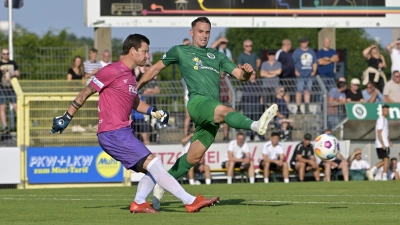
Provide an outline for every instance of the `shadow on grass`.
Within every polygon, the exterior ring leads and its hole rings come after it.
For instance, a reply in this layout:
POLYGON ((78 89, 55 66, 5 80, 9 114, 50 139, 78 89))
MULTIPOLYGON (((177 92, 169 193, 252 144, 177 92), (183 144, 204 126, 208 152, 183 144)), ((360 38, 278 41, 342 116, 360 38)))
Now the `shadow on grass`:
POLYGON ((277 207, 291 205, 293 204, 289 203, 280 203, 264 202, 252 202, 245 199, 230 199, 226 200, 220 200, 220 202, 216 204, 219 205, 223 206, 225 205, 229 206, 234 205, 239 205, 256 206, 260 206, 264 207, 266 206, 273 207, 277 207))
MULTIPOLYGON (((177 211, 178 210, 173 210, 173 208, 180 208, 178 209, 184 208, 184 206, 182 202, 178 201, 168 201, 164 202, 161 202, 161 207, 160 212, 181 212, 181 210, 177 211)), ((122 210, 128 210, 130 209, 130 205, 126 205, 126 206, 119 208, 122 210)), ((151 203, 150 201, 149 203, 151 203)))
POLYGON ((336 206, 332 207, 326 207, 326 209, 346 209, 349 207, 343 206, 336 206))

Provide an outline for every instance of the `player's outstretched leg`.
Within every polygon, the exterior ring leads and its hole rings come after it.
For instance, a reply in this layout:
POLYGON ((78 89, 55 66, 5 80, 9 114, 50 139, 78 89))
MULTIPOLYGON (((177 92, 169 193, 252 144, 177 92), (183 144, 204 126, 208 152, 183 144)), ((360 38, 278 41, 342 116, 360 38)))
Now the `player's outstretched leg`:
POLYGON ((250 119, 244 115, 236 111, 229 112, 225 117, 225 122, 231 127, 238 129, 252 130, 256 132, 260 135, 264 135, 266 132, 268 127, 268 123, 277 115, 278 107, 275 103, 265 110, 265 111, 257 122, 250 119))

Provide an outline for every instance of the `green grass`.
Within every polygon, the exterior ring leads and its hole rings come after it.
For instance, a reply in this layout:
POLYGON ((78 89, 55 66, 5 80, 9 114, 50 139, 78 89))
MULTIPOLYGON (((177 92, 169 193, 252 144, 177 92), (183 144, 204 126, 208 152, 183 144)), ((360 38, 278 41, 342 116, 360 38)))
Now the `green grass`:
POLYGON ((221 196, 220 203, 214 207, 202 209, 200 213, 188 214, 181 202, 168 193, 164 198, 161 214, 157 215, 145 214, 131 214, 128 209, 136 190, 136 186, 113 188, 80 188, 58 189, 24 190, 0 190, 0 224, 44 224, 147 224, 151 225, 166 224, 212 224, 216 225, 223 224, 344 224, 399 224, 400 218, 400 196, 399 192, 400 182, 393 181, 383 182, 370 182, 366 181, 345 183, 340 181, 328 183, 304 182, 305 183, 294 182, 289 184, 277 183, 264 184, 258 183, 252 185, 235 183, 231 185, 221 184, 195 186, 183 185, 189 193, 202 193, 205 197, 221 196))

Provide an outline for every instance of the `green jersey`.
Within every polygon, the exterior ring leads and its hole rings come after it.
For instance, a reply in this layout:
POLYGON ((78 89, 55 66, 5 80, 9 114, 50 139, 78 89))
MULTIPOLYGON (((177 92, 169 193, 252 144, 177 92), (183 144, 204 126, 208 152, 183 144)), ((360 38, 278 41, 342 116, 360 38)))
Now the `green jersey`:
POLYGON ((230 74, 237 66, 227 57, 222 53, 210 48, 201 48, 193 46, 180 45, 172 47, 163 57, 162 60, 165 66, 169 66, 171 64, 177 64, 185 81, 188 88, 190 98, 196 95, 204 96, 216 101, 219 101, 220 95, 220 74, 223 72, 230 74))

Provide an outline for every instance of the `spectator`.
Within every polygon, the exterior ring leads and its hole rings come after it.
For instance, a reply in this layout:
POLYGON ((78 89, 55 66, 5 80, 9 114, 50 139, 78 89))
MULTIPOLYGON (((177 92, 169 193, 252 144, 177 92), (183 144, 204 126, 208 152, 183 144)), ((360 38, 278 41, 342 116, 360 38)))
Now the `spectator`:
POLYGON ((400 103, 400 72, 396 70, 397 71, 394 71, 392 75, 392 79, 385 85, 383 92, 384 98, 386 103, 400 103))
POLYGON ((319 50, 317 54, 318 62, 318 74, 323 78, 335 78, 335 63, 339 61, 339 57, 334 49, 330 48, 331 43, 329 38, 324 38, 323 43, 323 48, 319 50))
MULTIPOLYGON (((220 37, 217 41, 212 44, 211 47, 212 48, 222 53, 228 57, 232 62, 233 60, 232 54, 230 50, 230 49, 227 48, 228 39, 225 37, 220 37)), ((255 68, 254 66, 253 68, 255 68)))
POLYGON ((387 46, 386 48, 390 55, 392 64, 391 69, 391 71, 392 75, 395 70, 400 71, 400 38, 399 38, 395 41, 394 41, 388 45, 387 46))
POLYGON ((386 83, 386 76, 383 71, 383 69, 387 67, 386 66, 385 58, 379 53, 379 49, 377 45, 373 44, 372 45, 368 47, 363 50, 363 55, 366 60, 368 68, 363 72, 363 85, 366 85, 369 81, 373 81, 381 92, 383 91, 383 88, 386 83))
POLYGON ((296 96, 297 114, 302 114, 300 107, 302 100, 302 93, 304 93, 305 111, 306 115, 311 113, 309 108, 310 98, 310 92, 312 88, 313 78, 316 74, 317 70, 317 59, 314 50, 308 47, 309 42, 307 38, 304 37, 300 39, 300 47, 295 50, 292 56, 295 64, 295 75, 297 76, 296 87, 297 91, 296 92, 296 96))
MULTIPOLYGON (((134 110, 132 110, 132 116, 133 124, 132 122, 134 133, 135 131, 135 136, 140 140, 146 145, 149 145, 150 143, 150 139, 149 135, 150 131, 149 116, 145 115, 134 110)), ((139 96, 142 101, 146 101, 145 100, 143 96, 139 96)))
MULTIPOLYGON (((262 77, 263 85, 264 89, 265 87, 265 93, 270 94, 272 94, 277 86, 279 86, 279 75, 280 75, 282 71, 282 67, 281 63, 275 60, 275 51, 270 50, 269 52, 268 50, 268 60, 262 63, 261 67, 260 76, 262 77)), ((264 101, 264 103, 268 103, 267 104, 272 102, 273 96, 271 95, 269 96, 265 96, 264 101)), ((289 95, 287 95, 287 99, 289 99, 289 95)))
MULTIPOLYGON (((201 161, 197 164, 190 168, 190 169, 187 174, 188 176, 190 186, 191 185, 201 184, 200 181, 194 180, 195 174, 200 174, 204 173, 205 177, 205 181, 207 185, 211 185, 211 177, 210 166, 205 164, 204 156, 201 161)), ((189 134, 184 136, 181 140, 182 148, 182 154, 186 154, 188 152, 190 145, 190 141, 194 134, 193 132, 189 134)))
POLYGON ((347 87, 346 83, 340 80, 337 84, 337 88, 332 88, 329 93, 328 97, 328 101, 327 118, 328 128, 332 128, 340 122, 344 117, 344 105, 346 102, 346 96, 345 92, 347 87))
POLYGON ((241 52, 237 60, 238 65, 239 67, 245 64, 245 63, 249 63, 253 68, 254 69, 254 73, 256 73, 260 67, 261 61, 259 57, 253 52, 252 51, 252 46, 253 48, 252 41, 250 40, 245 40, 243 43, 244 52, 243 50, 242 54, 241 52))
MULTIPOLYGON (((157 82, 157 76, 155 76, 153 80, 152 80, 143 87, 145 88, 142 88, 143 92, 142 93, 146 100, 146 103, 150 105, 155 106, 157 105, 156 99, 156 95, 160 94, 160 89, 157 82)), ((142 66, 142 74, 143 74, 148 71, 148 69, 153 65, 149 62, 147 62, 143 68, 142 66)))
POLYGON ((234 168, 239 168, 242 170, 248 170, 248 174, 250 183, 254 183, 255 180, 254 175, 255 175, 254 170, 254 164, 252 160, 250 155, 250 151, 246 141, 245 140, 245 134, 240 132, 236 136, 236 140, 230 141, 227 153, 224 161, 222 164, 222 168, 227 168, 227 183, 230 184, 232 183, 232 177, 234 173, 234 168))
MULTIPOLYGON (((328 183, 329 182, 331 181, 331 174, 332 170, 341 170, 343 177, 343 178, 346 183, 349 179, 349 175, 348 164, 346 160, 341 154, 340 151, 333 160, 323 160, 320 162, 320 166, 323 170, 324 169, 325 179, 328 183)), ((328 129, 324 131, 324 134, 328 134, 332 135, 332 130, 328 129)))
MULTIPOLYGON (((262 94, 263 96, 262 84, 256 79, 256 75, 257 74, 253 73, 250 78, 248 82, 244 83, 243 88, 243 94, 242 98, 243 106, 243 114, 247 116, 251 119, 253 120, 257 120, 264 110, 262 109, 263 103, 262 105, 263 101, 262 94)), ((264 136, 259 135, 255 132, 250 130, 246 130, 246 135, 249 141, 254 139, 255 141, 264 140, 264 136)))
POLYGON ((368 180, 373 180, 373 178, 370 172, 370 165, 367 161, 363 160, 362 159, 362 150, 358 148, 349 156, 349 157, 347 161, 350 166, 350 178, 353 180, 364 180, 368 177, 368 180))
POLYGON ((93 48, 89 50, 89 60, 85 62, 84 63, 85 80, 87 78, 86 85, 88 85, 102 67, 102 65, 96 60, 97 58, 97 49, 93 48))
POLYGON ((191 45, 191 41, 187 38, 184 38, 182 42, 182 45, 190 46, 191 45))
MULTIPOLYGON (((280 85, 286 87, 287 90, 291 91, 295 91, 294 88, 295 85, 294 80, 296 78, 295 73, 295 64, 293 60, 292 56, 290 52, 292 45, 290 40, 285 38, 282 42, 282 46, 280 50, 278 50, 275 57, 277 61, 281 63, 282 67, 282 69, 281 73, 279 77, 280 81, 280 85)), ((289 102, 288 98, 286 102, 289 102)))
MULTIPOLYGON (((220 102, 225 105, 230 106, 231 106, 232 99, 232 95, 231 91, 230 91, 226 81, 225 82, 225 77, 226 77, 225 73, 221 73, 220 82, 220 102)), ((224 123, 222 124, 223 128, 223 141, 230 141, 229 138, 229 126, 226 124, 224 123)))
POLYGON ((347 89, 345 93, 346 97, 346 101, 349 102, 365 102, 365 100, 363 98, 363 96, 360 89, 359 88, 360 84, 360 80, 357 78, 353 78, 350 83, 350 89, 347 89))
POLYGON ((383 160, 379 162, 371 169, 371 174, 375 174, 376 170, 383 166, 383 169, 382 180, 387 180, 387 176, 389 163, 390 147, 392 146, 392 142, 389 139, 389 125, 387 119, 388 114, 389 116, 389 106, 387 105, 383 105, 382 108, 382 112, 381 116, 377 119, 375 128, 376 132, 376 138, 375 143, 378 159, 383 160))
POLYGON ((111 55, 110 51, 106 50, 104 50, 102 54, 102 60, 100 61, 101 67, 103 67, 107 65, 112 63, 111 60, 111 55))
POLYGON ((293 123, 293 119, 289 119, 289 111, 288 109, 286 100, 284 99, 285 93, 285 89, 283 86, 279 86, 275 89, 276 95, 273 101, 272 102, 278 105, 278 110, 277 115, 275 118, 275 124, 279 130, 281 128, 281 124, 285 122, 289 123, 293 123))
POLYGON ((270 140, 264 144, 263 151, 263 160, 260 161, 260 169, 262 169, 264 173, 264 183, 269 183, 269 180, 270 170, 274 171, 274 172, 282 170, 283 173, 284 183, 289 183, 289 176, 288 165, 284 160, 284 155, 282 146, 279 142, 279 134, 275 132, 272 132, 270 140))
POLYGON ((371 82, 368 82, 366 89, 365 88, 362 92, 363 98, 366 102, 371 103, 375 103, 384 102, 384 97, 382 93, 377 89, 374 82, 370 81, 371 82))
POLYGON ((0 113, 1 121, 3 126, 2 133, 5 134, 9 134, 9 129, 7 125, 6 118, 6 101, 8 100, 12 105, 15 112, 17 112, 16 95, 14 90, 11 84, 11 79, 14 77, 19 77, 20 74, 18 65, 14 61, 9 59, 9 51, 7 48, 3 48, 1 52, 0 71, 1 78, 0 91, 0 113))
POLYGON ((278 132, 280 137, 281 142, 290 141, 292 140, 292 137, 293 123, 283 121, 281 124, 281 126, 278 132))
POLYGON ((79 56, 75 56, 72 63, 71 68, 68 69, 67 78, 68 81, 75 80, 83 80, 84 76, 84 71, 83 67, 82 58, 79 56))
POLYGON ((293 155, 290 162, 290 165, 292 169, 298 172, 300 181, 304 181, 305 173, 305 172, 310 171, 311 171, 312 169, 315 180, 318 181, 320 180, 319 166, 318 165, 315 158, 314 153, 313 147, 311 143, 312 138, 311 134, 307 133, 304 137, 303 141, 296 145, 293 155))
POLYGON ((388 172, 388 179, 391 180, 399 180, 400 178, 399 173, 398 173, 400 168, 397 167, 398 163, 396 158, 391 158, 388 172))

